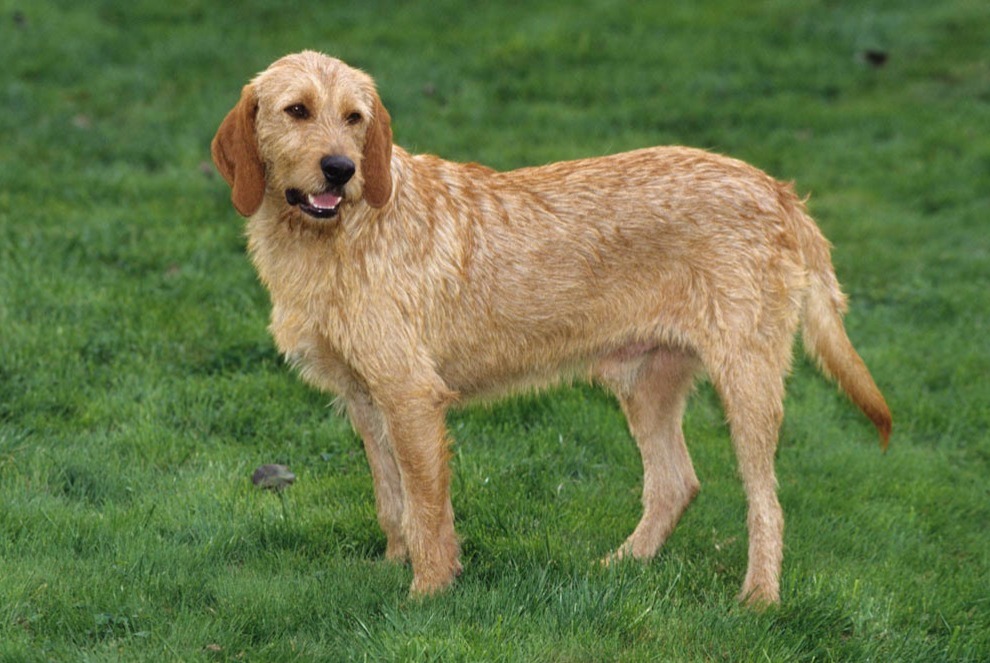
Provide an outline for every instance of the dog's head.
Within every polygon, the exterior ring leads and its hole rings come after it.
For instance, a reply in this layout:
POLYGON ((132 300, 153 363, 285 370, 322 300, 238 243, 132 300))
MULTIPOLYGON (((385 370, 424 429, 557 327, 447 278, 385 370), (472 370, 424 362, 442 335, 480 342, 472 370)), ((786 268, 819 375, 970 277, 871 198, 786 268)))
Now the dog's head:
POLYGON ((276 197, 278 202, 316 219, 335 218, 342 207, 362 200, 374 207, 384 207, 392 193, 390 165, 392 146, 390 119, 369 76, 331 57, 308 51, 281 58, 243 88, 239 103, 226 115, 213 140, 211 150, 215 165, 232 189, 232 202, 239 213, 248 218, 257 212, 266 196, 276 197))

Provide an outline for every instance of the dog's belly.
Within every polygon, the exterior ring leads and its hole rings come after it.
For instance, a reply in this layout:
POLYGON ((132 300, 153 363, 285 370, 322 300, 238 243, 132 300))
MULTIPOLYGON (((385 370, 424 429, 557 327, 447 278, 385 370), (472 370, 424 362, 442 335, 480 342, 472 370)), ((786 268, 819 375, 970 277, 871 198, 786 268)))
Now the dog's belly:
POLYGON ((637 363, 659 351, 674 351, 672 347, 652 341, 644 342, 630 341, 617 346, 613 344, 604 347, 575 349, 547 343, 542 347, 516 345, 502 353, 492 352, 496 348, 490 345, 486 351, 460 357, 448 357, 438 365, 440 376, 449 387, 457 393, 461 401, 496 399, 512 393, 539 390, 558 384, 573 381, 589 381, 637 363))

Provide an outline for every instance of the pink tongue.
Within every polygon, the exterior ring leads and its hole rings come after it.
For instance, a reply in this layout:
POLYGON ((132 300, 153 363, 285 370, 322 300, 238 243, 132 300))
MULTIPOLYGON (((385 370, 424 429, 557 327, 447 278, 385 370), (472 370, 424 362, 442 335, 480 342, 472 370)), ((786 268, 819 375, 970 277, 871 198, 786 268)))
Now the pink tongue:
POLYGON ((341 200, 340 196, 329 193, 326 193, 310 197, 309 203, 314 207, 325 209, 331 209, 337 206, 341 200))

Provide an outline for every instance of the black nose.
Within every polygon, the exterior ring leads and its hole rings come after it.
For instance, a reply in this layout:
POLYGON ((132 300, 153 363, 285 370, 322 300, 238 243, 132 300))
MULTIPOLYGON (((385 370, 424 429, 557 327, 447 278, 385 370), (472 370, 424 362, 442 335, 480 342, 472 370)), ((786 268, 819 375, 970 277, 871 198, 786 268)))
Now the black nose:
POLYGON ((333 185, 340 186, 346 183, 351 179, 355 172, 355 166, 352 160, 346 157, 334 155, 323 157, 320 162, 321 169, 327 181, 333 185))

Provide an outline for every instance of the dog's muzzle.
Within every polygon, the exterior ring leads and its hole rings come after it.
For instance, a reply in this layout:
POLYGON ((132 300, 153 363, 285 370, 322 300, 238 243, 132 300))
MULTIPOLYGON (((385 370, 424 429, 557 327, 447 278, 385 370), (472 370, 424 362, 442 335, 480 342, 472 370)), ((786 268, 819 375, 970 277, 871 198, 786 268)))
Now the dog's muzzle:
POLYGON ((353 160, 343 156, 332 155, 323 157, 320 162, 320 167, 328 187, 322 192, 315 194, 308 194, 298 189, 289 189, 285 192, 287 204, 294 206, 298 206, 301 211, 313 217, 323 219, 335 217, 344 196, 344 186, 353 176, 356 170, 353 160))

